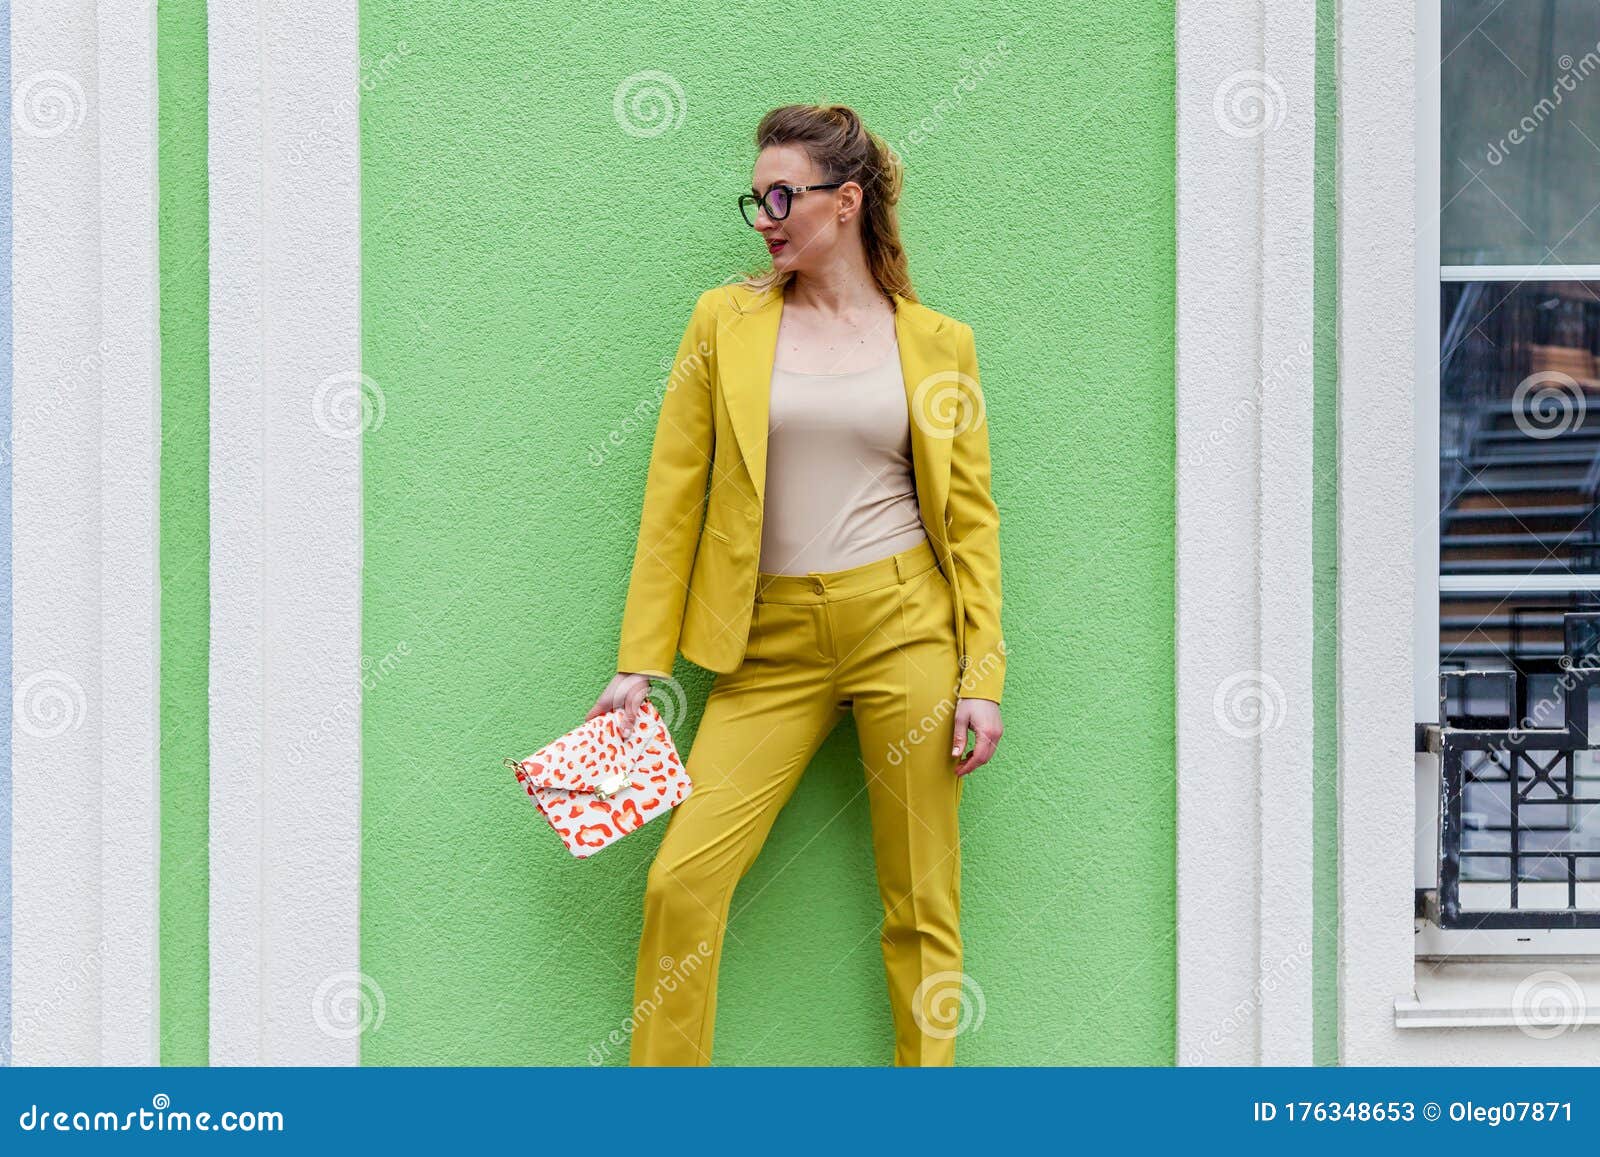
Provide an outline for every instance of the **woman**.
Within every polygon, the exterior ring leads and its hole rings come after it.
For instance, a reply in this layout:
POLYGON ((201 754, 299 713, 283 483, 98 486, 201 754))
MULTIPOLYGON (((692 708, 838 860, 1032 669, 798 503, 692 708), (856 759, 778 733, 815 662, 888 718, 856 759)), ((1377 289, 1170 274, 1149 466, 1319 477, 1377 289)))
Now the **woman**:
POLYGON ((911 287, 896 218, 901 169, 891 151, 846 107, 792 105, 771 111, 758 126, 752 193, 739 199, 745 218, 765 239, 772 267, 757 277, 702 293, 693 311, 659 416, 621 634, 618 671, 589 714, 639 709, 653 677, 670 678, 676 652, 717 674, 686 766, 694 789, 671 816, 648 877, 637 969, 632 1064, 710 1064, 718 968, 731 897, 816 750, 847 708, 855 715, 865 768, 884 921, 882 937, 900 1066, 953 1064, 952 1010, 964 999, 959 914, 959 804, 966 775, 989 760, 1002 733, 999 703, 1004 676, 997 512, 989 491, 989 452, 971 328, 920 305, 911 287))

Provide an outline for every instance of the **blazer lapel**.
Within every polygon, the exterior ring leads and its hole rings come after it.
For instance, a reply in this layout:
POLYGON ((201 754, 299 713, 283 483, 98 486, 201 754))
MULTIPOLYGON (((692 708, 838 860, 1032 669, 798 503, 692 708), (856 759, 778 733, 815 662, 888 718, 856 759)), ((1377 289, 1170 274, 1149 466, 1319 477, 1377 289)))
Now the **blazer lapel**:
MULTIPOLYGON (((948 492, 953 424, 962 402, 953 396, 958 387, 955 345, 943 319, 896 294, 895 329, 908 408, 916 488, 923 517, 943 535, 942 517, 948 492)), ((718 376, 729 419, 758 499, 764 503, 771 382, 783 305, 781 292, 769 290, 752 299, 734 293, 734 308, 721 315, 717 337, 718 376)))
POLYGON ((954 417, 959 405, 951 406, 949 394, 956 379, 956 351, 941 318, 896 294, 895 325, 910 422, 915 484, 924 521, 942 537, 946 529, 942 521, 949 485, 954 417))
POLYGON ((720 315, 717 339, 718 374, 729 419, 758 500, 764 502, 771 383, 782 304, 782 293, 769 290, 748 304, 741 303, 739 294, 733 293, 734 308, 720 315))

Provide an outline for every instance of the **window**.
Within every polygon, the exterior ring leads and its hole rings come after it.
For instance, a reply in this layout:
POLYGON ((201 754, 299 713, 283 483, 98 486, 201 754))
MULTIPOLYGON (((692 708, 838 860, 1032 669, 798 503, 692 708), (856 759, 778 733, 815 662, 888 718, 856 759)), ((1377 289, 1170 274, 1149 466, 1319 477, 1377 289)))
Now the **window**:
POLYGON ((1438 172, 1417 174, 1438 191, 1437 232, 1419 235, 1432 300, 1419 316, 1420 341, 1436 341, 1418 387, 1437 419, 1438 480, 1431 542, 1419 545, 1419 581, 1437 580, 1436 592, 1422 592, 1436 614, 1418 645, 1419 711, 1431 697, 1435 713, 1418 717, 1446 725, 1431 776, 1419 782, 1419 822, 1418 889, 1431 923, 1423 942, 1448 951, 1453 934, 1473 932, 1480 950, 1600 951, 1600 753, 1590 747, 1589 730, 1600 741, 1600 595, 1600 7, 1591 0, 1440 0, 1437 95, 1438 172))

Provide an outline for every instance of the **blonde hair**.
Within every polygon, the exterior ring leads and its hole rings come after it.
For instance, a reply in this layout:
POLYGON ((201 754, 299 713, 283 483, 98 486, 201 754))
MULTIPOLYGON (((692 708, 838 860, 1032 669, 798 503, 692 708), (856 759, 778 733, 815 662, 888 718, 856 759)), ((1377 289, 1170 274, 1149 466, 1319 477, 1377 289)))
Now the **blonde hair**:
MULTIPOLYGON (((856 181, 864 191, 861 231, 869 270, 883 292, 918 301, 909 274, 906 254, 900 238, 896 206, 903 187, 903 163, 880 137, 866 129, 857 113, 848 106, 792 104, 772 109, 761 119, 754 136, 758 150, 777 145, 796 145, 803 148, 825 174, 824 181, 856 181)), ((783 289, 794 276, 794 270, 778 272, 770 267, 745 277, 745 283, 755 290, 783 289)))

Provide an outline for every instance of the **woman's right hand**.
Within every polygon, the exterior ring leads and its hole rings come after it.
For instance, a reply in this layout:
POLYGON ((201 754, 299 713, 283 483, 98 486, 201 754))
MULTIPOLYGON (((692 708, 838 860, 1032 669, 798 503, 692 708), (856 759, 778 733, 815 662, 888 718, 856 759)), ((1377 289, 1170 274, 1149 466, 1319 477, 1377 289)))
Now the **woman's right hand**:
POLYGON ((649 694, 651 677, 645 674, 617 673, 611 680, 585 718, 585 722, 622 707, 628 708, 627 720, 631 723, 636 719, 638 711, 649 694))

